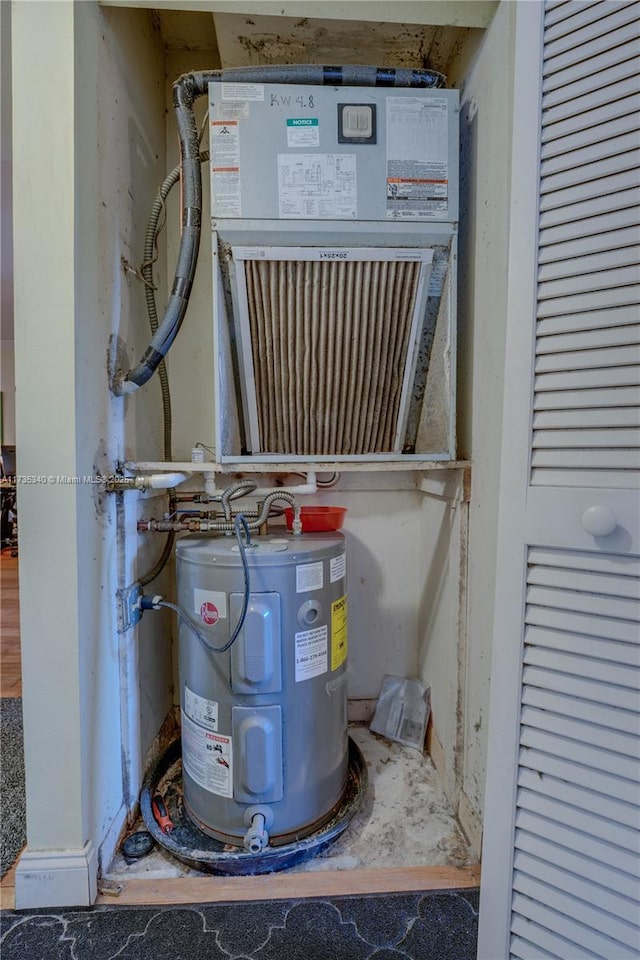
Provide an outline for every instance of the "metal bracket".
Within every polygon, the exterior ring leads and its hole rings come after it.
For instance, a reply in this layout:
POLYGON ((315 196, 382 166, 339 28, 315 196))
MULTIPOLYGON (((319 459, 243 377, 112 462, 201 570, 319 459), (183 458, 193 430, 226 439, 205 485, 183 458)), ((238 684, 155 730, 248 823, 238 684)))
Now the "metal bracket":
POLYGON ((118 607, 118 633, 125 633, 139 622, 142 616, 142 610, 138 604, 143 592, 141 585, 137 582, 124 588, 118 589, 117 593, 118 607))

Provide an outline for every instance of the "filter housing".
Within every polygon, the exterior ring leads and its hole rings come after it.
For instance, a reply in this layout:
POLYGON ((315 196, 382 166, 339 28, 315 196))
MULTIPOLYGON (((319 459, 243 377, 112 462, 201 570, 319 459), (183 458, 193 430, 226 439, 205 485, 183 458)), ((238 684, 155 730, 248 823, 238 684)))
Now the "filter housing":
POLYGON ((356 460, 455 459, 456 277, 458 198, 458 92, 454 90, 213 82, 209 91, 213 253, 214 335, 217 418, 216 455, 221 462, 272 462, 356 460))
MULTIPOLYGON (((184 624, 180 625, 179 640, 184 804, 189 815, 199 828, 216 839, 241 845, 247 829, 247 810, 267 810, 271 845, 284 844, 310 834, 328 820, 341 799, 346 783, 348 763, 347 704, 347 608, 345 542, 341 533, 255 538, 247 553, 250 574, 251 596, 243 628, 229 652, 211 654, 184 624)), ((244 578, 240 554, 234 538, 187 537, 177 545, 177 578, 179 605, 198 623, 209 644, 221 647, 227 642, 243 608, 244 578)))

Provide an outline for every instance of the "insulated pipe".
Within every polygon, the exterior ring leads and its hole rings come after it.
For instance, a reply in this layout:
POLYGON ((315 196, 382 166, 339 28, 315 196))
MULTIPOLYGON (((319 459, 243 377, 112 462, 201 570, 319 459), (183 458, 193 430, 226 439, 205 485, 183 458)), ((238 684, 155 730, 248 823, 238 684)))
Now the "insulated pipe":
POLYGON ((107 492, 120 492, 126 490, 142 490, 151 489, 162 490, 173 489, 190 478, 191 474, 186 472, 170 472, 134 477, 116 477, 107 481, 107 492))
POLYGON ((161 490, 172 489, 176 487, 187 480, 191 475, 187 473, 174 472, 165 474, 153 474, 147 477, 139 478, 142 482, 139 486, 143 489, 152 489, 161 490))
POLYGON ((111 390, 118 396, 133 392, 149 380, 158 367, 174 341, 185 315, 195 273, 200 239, 202 211, 202 195, 199 140, 193 109, 194 100, 207 93, 209 82, 219 80, 234 82, 397 87, 441 87, 444 82, 444 75, 428 70, 378 68, 371 66, 284 65, 241 68, 196 72, 183 75, 173 84, 173 99, 180 141, 183 202, 182 233, 174 281, 164 317, 141 359, 134 368, 114 376, 111 390))

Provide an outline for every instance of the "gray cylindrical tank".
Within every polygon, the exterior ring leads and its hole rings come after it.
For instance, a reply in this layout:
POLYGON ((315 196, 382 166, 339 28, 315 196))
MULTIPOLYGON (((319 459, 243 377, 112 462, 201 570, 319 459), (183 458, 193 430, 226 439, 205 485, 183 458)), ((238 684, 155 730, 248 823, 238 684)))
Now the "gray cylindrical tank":
MULTIPOLYGON (((222 654, 210 653, 182 622, 179 635, 184 803, 189 816, 205 832, 221 840, 242 845, 252 813, 257 809, 265 813, 271 844, 286 843, 310 834, 328 820, 343 794, 348 770, 348 743, 346 701, 347 607, 344 537, 339 533, 275 537, 255 536, 246 552, 250 573, 251 597, 243 628, 230 650, 222 654)), ((220 647, 227 642, 240 615, 244 597, 244 574, 236 538, 186 537, 177 546, 178 605, 196 621, 210 644, 220 647)))

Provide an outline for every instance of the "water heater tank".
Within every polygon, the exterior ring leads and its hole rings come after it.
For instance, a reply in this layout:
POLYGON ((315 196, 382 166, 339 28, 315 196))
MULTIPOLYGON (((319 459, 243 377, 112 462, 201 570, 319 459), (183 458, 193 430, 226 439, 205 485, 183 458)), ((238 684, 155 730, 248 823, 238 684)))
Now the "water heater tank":
MULTIPOLYGON (((345 543, 340 533, 254 538, 246 552, 250 576, 250 599, 243 627, 231 648, 226 653, 212 653, 181 623, 179 641, 184 805, 190 817, 201 830, 219 840, 242 846, 253 814, 262 812, 272 845, 288 843, 308 835, 330 819, 344 792, 348 767, 348 742, 346 704, 347 612, 345 543)), ((179 605, 198 623, 209 644, 219 647, 228 642, 243 607, 245 581, 240 551, 234 538, 186 537, 177 546, 177 578, 179 605)))

